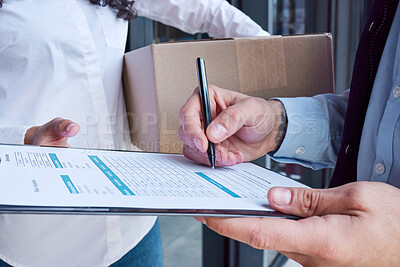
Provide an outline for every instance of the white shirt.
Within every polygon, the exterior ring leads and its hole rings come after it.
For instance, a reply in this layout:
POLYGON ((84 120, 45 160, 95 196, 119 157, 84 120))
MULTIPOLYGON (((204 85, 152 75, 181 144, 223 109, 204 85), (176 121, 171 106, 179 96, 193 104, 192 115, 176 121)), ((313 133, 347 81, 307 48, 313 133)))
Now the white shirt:
MULTIPOLYGON (((26 129, 35 125, 41 125, 56 117, 65 117, 81 125, 81 132, 69 141, 71 146, 81 147, 119 149, 133 149, 126 126, 125 109, 121 83, 122 63, 127 33, 127 22, 118 18, 110 8, 94 6, 87 0, 8 0, 0 10, 0 115, 0 143, 22 143, 26 129)), ((155 217, 31 215, 0 215, 0 258, 10 264, 20 266, 106 266, 118 260, 131 249, 148 233, 155 221, 155 217)), ((182 29, 190 33, 206 32, 215 37, 226 37, 260 35, 269 35, 246 16, 223 0, 137 0, 134 5, 140 16, 145 16, 182 29)))

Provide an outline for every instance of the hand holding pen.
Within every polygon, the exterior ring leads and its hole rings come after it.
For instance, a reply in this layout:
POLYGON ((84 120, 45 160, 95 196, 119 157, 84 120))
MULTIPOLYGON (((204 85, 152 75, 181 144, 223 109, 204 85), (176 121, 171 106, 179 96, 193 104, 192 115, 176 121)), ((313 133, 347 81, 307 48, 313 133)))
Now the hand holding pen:
POLYGON ((211 146, 209 142, 215 144, 215 166, 231 166, 246 161, 251 161, 279 148, 281 142, 285 134, 286 125, 285 110, 280 102, 275 100, 268 101, 260 98, 252 97, 233 91, 222 89, 209 84, 208 89, 210 111, 213 116, 213 120, 205 127, 205 116, 201 105, 200 88, 196 88, 194 92, 181 109, 179 116, 180 123, 179 136, 183 143, 183 152, 186 157, 206 165, 211 165, 209 154, 207 152, 211 146))

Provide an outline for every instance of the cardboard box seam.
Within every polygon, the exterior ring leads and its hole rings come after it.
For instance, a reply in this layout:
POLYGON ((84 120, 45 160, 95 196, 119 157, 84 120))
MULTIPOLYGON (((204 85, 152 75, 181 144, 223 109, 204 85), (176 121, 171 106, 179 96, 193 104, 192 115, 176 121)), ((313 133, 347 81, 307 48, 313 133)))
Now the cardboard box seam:
MULTIPOLYGON (((156 96, 156 100, 155 98, 157 110, 157 127, 158 131, 159 147, 160 152, 163 152, 162 147, 162 136, 161 138, 162 132, 162 125, 160 122, 159 109, 160 111, 159 97, 160 97, 157 93, 156 96)), ((155 87, 157 88, 158 83, 158 79, 156 73, 156 63, 157 65, 155 54, 156 48, 157 47, 153 44, 151 48, 151 53, 153 60, 153 68, 155 87)))

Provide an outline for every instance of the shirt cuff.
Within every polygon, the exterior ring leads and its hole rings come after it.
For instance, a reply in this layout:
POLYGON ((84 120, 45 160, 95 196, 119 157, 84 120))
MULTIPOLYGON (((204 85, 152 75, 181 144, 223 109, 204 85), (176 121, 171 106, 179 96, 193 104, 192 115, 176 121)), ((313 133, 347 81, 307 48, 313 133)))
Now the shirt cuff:
POLYGON ((301 97, 297 98, 276 98, 275 100, 281 101, 286 111, 288 124, 285 137, 281 145, 277 151, 271 155, 276 161, 287 163, 295 163, 316 169, 327 167, 325 164, 318 163, 323 151, 324 151, 327 146, 329 141, 328 136, 329 128, 328 121, 321 109, 321 107, 317 101, 312 98, 301 97))
POLYGON ((11 126, 9 127, 0 127, 0 143, 7 144, 24 144, 25 132, 32 126, 11 126))

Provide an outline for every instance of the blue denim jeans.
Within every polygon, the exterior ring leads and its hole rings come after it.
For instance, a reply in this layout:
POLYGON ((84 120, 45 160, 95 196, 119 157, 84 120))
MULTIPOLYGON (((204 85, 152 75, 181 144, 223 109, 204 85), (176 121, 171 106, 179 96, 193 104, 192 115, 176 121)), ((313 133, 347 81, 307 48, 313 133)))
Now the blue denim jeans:
POLYGON ((111 265, 110 267, 134 267, 138 266, 143 267, 162 267, 163 264, 162 259, 162 255, 161 238, 159 224, 157 219, 155 224, 148 234, 140 241, 138 245, 131 250, 118 261, 111 265))
MULTIPOLYGON (((138 266, 143 267, 162 267, 162 255, 161 238, 159 224, 157 219, 155 224, 148 234, 130 251, 119 260, 110 266, 113 267, 134 267, 138 266)), ((0 260, 0 267, 9 267, 10 265, 0 260)))

